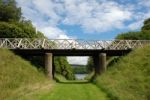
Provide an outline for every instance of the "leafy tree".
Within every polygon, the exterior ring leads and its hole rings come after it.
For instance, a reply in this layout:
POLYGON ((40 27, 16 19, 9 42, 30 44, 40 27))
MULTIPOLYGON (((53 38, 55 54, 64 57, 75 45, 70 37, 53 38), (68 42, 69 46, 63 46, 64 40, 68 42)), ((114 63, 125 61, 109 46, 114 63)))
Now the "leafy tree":
POLYGON ((142 31, 150 30, 150 18, 146 19, 144 22, 144 26, 142 27, 142 31))
POLYGON ((25 18, 23 18, 21 12, 21 8, 17 7, 16 4, 15 0, 0 0, 0 38, 45 38, 44 34, 38 31, 37 33, 35 27, 33 26, 31 21, 29 20, 25 20, 25 18))
POLYGON ((67 61, 66 57, 55 57, 54 60, 55 72, 60 74, 67 78, 67 79, 71 80, 75 79, 75 76, 73 70, 67 61))
POLYGON ((15 0, 0 0, 0 21, 7 21, 5 22, 12 21, 19 21, 21 18, 21 8, 17 7, 16 4, 15 0))
POLYGON ((38 38, 48 38, 45 36, 43 35, 45 34, 41 33, 43 32, 37 31, 36 36, 38 38))
POLYGON ((79 74, 83 74, 87 73, 87 69, 86 66, 82 65, 78 65, 80 66, 73 67, 74 73, 79 74))
POLYGON ((24 32, 24 33, 28 35, 28 37, 33 38, 35 38, 37 34, 36 35, 36 30, 34 26, 33 28, 32 22, 29 20, 22 20, 24 21, 20 21, 19 23, 13 23, 16 25, 21 28, 24 32))
POLYGON ((0 22, 0 38, 14 38, 21 37, 19 38, 28 37, 28 34, 24 33, 24 31, 19 27, 13 24, 8 23, 4 22, 0 22))
POLYGON ((12 22, 14 23, 10 22, 12 23, 4 22, 0 22, 0 38, 44 38, 46 37, 42 34, 44 33, 38 32, 37 33, 35 29, 32 25, 32 23, 21 23, 23 22, 19 23, 15 22, 16 23, 12 22))
POLYGON ((87 70, 88 72, 92 72, 94 68, 94 64, 93 57, 89 57, 88 60, 87 66, 86 64, 87 70))
POLYGON ((141 32, 126 32, 128 33, 123 33, 118 35, 116 38, 116 39, 120 39, 133 40, 138 40, 142 37, 140 37, 141 32))

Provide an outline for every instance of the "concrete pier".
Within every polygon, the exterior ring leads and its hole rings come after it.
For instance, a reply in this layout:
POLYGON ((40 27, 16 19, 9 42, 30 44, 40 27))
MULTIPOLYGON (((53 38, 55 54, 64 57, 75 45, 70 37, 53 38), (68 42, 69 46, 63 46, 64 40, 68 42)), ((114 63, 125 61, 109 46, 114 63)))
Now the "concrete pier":
POLYGON ((53 77, 53 54, 51 53, 46 53, 45 56, 45 67, 46 73, 50 80, 51 79, 52 81, 53 77))
POLYGON ((106 53, 102 53, 98 56, 100 56, 100 65, 101 73, 105 72, 107 68, 106 59, 106 53))

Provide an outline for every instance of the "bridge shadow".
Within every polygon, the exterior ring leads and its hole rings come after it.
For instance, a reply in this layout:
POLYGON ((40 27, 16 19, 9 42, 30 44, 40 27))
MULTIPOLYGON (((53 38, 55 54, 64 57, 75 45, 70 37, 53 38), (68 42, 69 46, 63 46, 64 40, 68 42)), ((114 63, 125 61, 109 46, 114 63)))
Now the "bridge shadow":
POLYGON ((82 82, 74 81, 68 81, 64 82, 61 81, 57 83, 66 84, 87 84, 91 82, 85 81, 86 82, 82 81, 84 82, 80 81, 82 82))
POLYGON ((65 84, 87 84, 91 82, 87 80, 70 80, 72 81, 68 80, 63 81, 61 80, 54 80, 58 83, 65 84))

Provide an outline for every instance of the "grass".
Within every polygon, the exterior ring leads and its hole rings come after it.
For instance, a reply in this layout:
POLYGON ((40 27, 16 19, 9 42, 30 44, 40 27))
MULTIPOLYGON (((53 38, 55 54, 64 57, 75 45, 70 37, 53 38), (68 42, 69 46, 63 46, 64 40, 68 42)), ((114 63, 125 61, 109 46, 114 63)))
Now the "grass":
POLYGON ((52 91, 48 92, 41 91, 28 96, 24 96, 24 97, 20 99, 24 100, 109 100, 109 99, 106 94, 102 91, 95 85, 86 81, 81 80, 75 81, 69 81, 62 77, 63 76, 57 75, 56 75, 59 80, 60 78, 59 83, 56 83, 53 88, 52 91))
POLYGON ((115 63, 111 64, 111 67, 108 67, 108 71, 99 76, 95 79, 95 85, 86 81, 69 81, 59 75, 55 75, 59 81, 59 83, 53 84, 53 87, 50 81, 46 78, 44 74, 40 72, 27 61, 26 61, 18 56, 7 50, 3 49, 0 50, 0 100, 111 100, 125 100, 150 100, 150 46, 148 46, 141 49, 138 49, 134 51, 125 57, 121 58, 120 60, 115 63), (100 87, 101 89, 97 88, 100 87))
POLYGON ((50 87, 50 81, 45 76, 42 72, 40 72, 31 64, 27 61, 26 61, 20 57, 16 55, 8 50, 4 49, 0 49, 0 100, 16 100, 20 98, 21 96, 32 93, 33 92, 38 90, 42 90, 45 86, 50 87))
POLYGON ((64 84, 66 83, 62 84, 63 83, 55 85, 57 86, 54 91, 51 92, 53 93, 45 94, 47 95, 41 97, 39 100, 108 100, 108 99, 105 93, 99 90, 99 88, 98 88, 94 85, 90 83, 78 84, 75 83, 71 84, 64 84))
POLYGON ((109 67, 107 72, 96 78, 95 82, 99 87, 103 89, 103 91, 107 92, 108 96, 115 100, 150 100, 150 46, 147 46, 141 49, 138 49, 134 51, 125 57, 121 58, 118 62, 109 67))

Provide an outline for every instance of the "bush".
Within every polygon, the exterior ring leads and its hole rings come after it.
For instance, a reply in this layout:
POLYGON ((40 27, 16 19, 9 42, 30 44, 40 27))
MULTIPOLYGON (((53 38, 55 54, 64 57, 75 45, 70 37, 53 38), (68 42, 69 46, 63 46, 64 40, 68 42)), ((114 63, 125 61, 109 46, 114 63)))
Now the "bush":
POLYGON ((13 24, 8 23, 4 22, 0 22, 0 38, 13 38, 20 37, 20 38, 24 37, 28 37, 28 35, 26 34, 24 34, 23 30, 19 27, 13 24))

